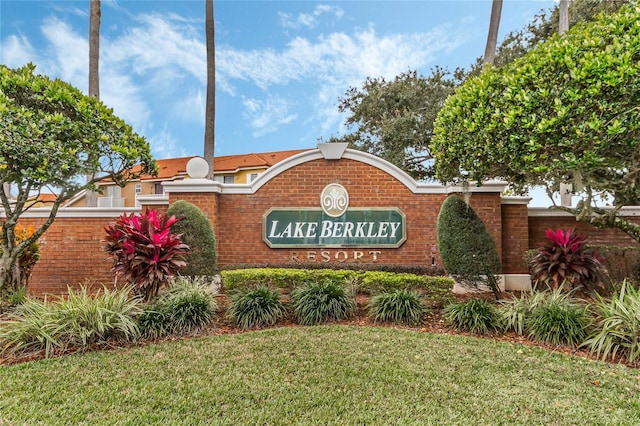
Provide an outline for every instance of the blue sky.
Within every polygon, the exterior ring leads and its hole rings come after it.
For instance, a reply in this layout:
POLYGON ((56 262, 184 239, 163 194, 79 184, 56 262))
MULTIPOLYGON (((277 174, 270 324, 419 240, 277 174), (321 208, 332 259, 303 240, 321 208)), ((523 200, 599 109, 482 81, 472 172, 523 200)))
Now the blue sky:
MULTIPOLYGON (((219 1, 215 2, 216 38, 216 155, 224 155, 315 147, 319 139, 345 133, 344 118, 337 109, 338 100, 350 86, 360 87, 367 76, 391 78, 404 71, 416 69, 425 75, 436 65, 452 68, 468 66, 483 54, 491 8, 491 0, 403 1, 219 1)), ((100 75, 101 100, 148 140, 155 158, 202 155, 206 69, 205 64, 204 1, 148 1, 102 0, 100 75)), ((63 79, 86 92, 88 83, 88 41, 89 1, 57 1, 1 0, 0 5, 0 62, 13 68, 33 61, 38 72, 63 79)), ((523 28, 538 11, 554 6, 552 0, 504 1, 499 40, 510 31, 523 28)))

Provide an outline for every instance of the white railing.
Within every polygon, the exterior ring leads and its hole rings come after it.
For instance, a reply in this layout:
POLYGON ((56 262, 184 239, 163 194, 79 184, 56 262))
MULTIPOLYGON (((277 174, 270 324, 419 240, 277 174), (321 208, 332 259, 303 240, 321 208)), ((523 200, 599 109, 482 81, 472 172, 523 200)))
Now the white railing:
POLYGON ((97 208, 114 207, 124 207, 124 198, 120 197, 98 197, 97 200, 97 208))

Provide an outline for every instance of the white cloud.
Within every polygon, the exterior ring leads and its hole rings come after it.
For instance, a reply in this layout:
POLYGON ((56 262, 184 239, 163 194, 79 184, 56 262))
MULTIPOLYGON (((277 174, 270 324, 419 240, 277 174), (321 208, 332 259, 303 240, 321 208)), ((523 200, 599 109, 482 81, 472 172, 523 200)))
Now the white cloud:
POLYGON ((190 93, 182 98, 175 101, 172 107, 173 116, 177 117, 186 123, 191 123, 201 125, 205 122, 205 107, 206 95, 203 90, 197 90, 190 93))
POLYGON ((206 50, 203 37, 193 25, 186 20, 162 16, 157 15, 142 15, 137 18, 138 25, 130 28, 119 39, 113 40, 107 53, 106 59, 115 63, 130 67, 135 74, 146 75, 171 68, 184 71, 194 77, 202 84, 206 84, 206 50))
POLYGON ((344 12, 340 7, 329 5, 318 5, 311 14, 301 13, 295 18, 290 14, 282 12, 278 13, 280 20, 280 25, 285 28, 290 29, 299 29, 303 27, 310 28, 314 28, 319 25, 319 18, 324 14, 332 14, 335 18, 340 19, 344 16, 344 12))
POLYGON ((72 29, 67 23, 55 18, 49 18, 45 20, 41 30, 43 36, 47 39, 49 46, 47 49, 48 54, 45 60, 45 67, 53 74, 86 92, 88 85, 88 66, 89 58, 88 39, 82 36, 72 29))
POLYGON ((290 107, 287 101, 281 98, 269 96, 266 100, 254 99, 245 99, 243 102, 245 109, 243 116, 249 121, 250 125, 254 130, 253 135, 257 137, 273 132, 281 126, 289 123, 296 119, 298 115, 289 112, 290 107))
POLYGON ((141 134, 145 134, 153 129, 152 114, 143 89, 133 81, 130 76, 118 72, 104 66, 100 76, 100 98, 103 103, 114 109, 115 114, 133 127, 134 131, 141 134))
POLYGON ((1 63, 11 68, 17 68, 29 62, 33 62, 33 59, 36 55, 33 47, 25 36, 11 35, 4 39, 0 45, 0 63, 1 63))
POLYGON ((180 141, 176 140, 166 126, 159 132, 152 135, 147 138, 152 148, 152 155, 157 159, 184 157, 188 155, 185 151, 184 148, 185 141, 180 141))
MULTIPOLYGON (((435 61, 437 53, 455 48, 465 40, 447 27, 440 27, 424 33, 379 36, 372 26, 352 34, 334 33, 312 40, 301 37, 293 38, 281 52, 271 49, 246 51, 224 48, 218 52, 217 69, 218 79, 232 86, 234 80, 252 83, 264 92, 278 90, 272 86, 284 86, 294 82, 305 82, 308 86, 308 97, 302 102, 310 102, 314 108, 313 119, 325 135, 327 129, 337 128, 344 117, 337 112, 337 100, 351 86, 359 86, 367 76, 391 78, 407 70, 424 68, 435 61)), ((266 111, 266 104, 256 104, 256 99, 245 102, 246 116, 251 118, 254 128, 274 130, 278 124, 266 111)), ((274 107, 274 102, 270 99, 269 106, 274 107)))

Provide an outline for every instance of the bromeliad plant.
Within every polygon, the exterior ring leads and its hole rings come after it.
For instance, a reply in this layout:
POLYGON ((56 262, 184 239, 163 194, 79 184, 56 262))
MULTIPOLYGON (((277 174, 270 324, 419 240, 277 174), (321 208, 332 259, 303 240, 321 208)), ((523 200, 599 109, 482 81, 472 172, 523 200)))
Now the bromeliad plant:
POLYGON ((588 290, 593 290, 595 286, 603 289, 605 276, 603 266, 596 250, 588 248, 586 238, 581 234, 576 234, 575 228, 564 230, 560 229, 556 230, 548 229, 544 232, 548 241, 531 260, 530 264, 532 280, 535 285, 542 285, 553 289, 557 289, 564 285, 568 290, 583 286, 588 290))
POLYGON ((104 250, 114 257, 112 269, 115 275, 134 285, 135 289, 148 301, 156 297, 160 288, 186 264, 183 256, 189 252, 189 247, 181 241, 179 234, 171 233, 171 226, 179 220, 173 216, 167 217, 154 210, 148 210, 143 214, 124 214, 116 221, 105 227, 106 234, 104 250))

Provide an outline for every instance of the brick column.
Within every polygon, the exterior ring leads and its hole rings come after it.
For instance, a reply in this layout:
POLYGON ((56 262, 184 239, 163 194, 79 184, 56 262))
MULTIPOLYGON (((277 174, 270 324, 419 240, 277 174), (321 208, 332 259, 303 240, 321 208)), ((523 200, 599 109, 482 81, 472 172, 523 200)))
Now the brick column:
POLYGON ((523 258, 529 248, 529 238, 528 203, 531 199, 527 197, 502 197, 502 255, 503 273, 508 274, 528 274, 527 266, 523 263, 523 258))

